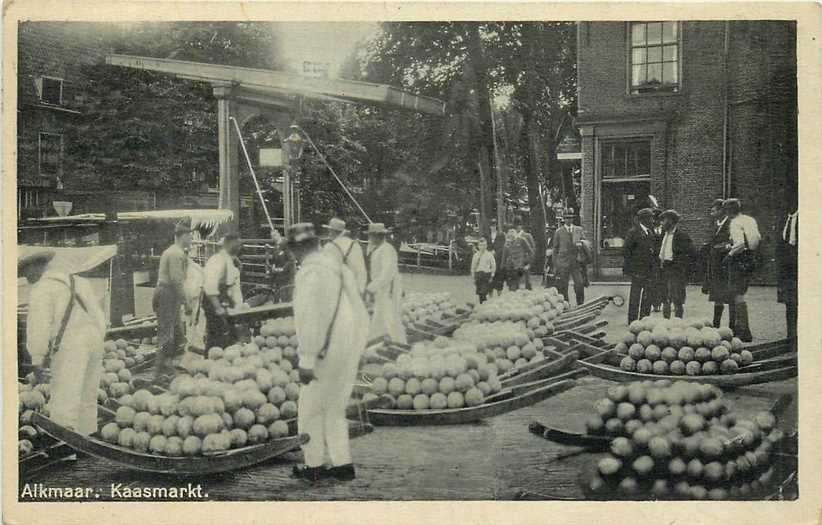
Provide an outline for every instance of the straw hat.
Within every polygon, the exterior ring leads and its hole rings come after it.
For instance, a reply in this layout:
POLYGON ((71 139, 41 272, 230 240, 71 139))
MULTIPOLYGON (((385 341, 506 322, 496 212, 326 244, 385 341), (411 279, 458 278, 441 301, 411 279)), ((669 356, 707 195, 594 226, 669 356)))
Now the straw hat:
POLYGON ((47 264, 52 260, 56 253, 54 250, 48 249, 43 249, 25 255, 18 258, 18 275, 22 276, 22 275, 29 266, 35 264, 47 264))
POLYGON ((346 226, 346 222, 336 217, 329 220, 328 224, 321 226, 325 229, 335 232, 342 233, 347 232, 346 226))
POLYGON ((389 233, 389 231, 383 223, 370 223, 367 232, 370 235, 385 235, 389 233))

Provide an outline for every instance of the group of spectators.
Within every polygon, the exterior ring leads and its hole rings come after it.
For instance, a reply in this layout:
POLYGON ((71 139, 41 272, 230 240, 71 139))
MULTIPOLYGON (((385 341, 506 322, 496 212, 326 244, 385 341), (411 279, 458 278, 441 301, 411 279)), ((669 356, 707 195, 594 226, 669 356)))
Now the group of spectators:
POLYGON ((506 284, 510 291, 524 287, 530 290, 532 286, 530 280, 530 272, 536 251, 536 244, 533 236, 525 230, 520 222, 515 222, 514 225, 500 230, 492 229, 490 239, 481 238, 478 243, 478 248, 473 256, 471 264, 471 275, 475 283, 477 293, 480 303, 484 302, 492 292, 501 293, 506 284))
POLYGON ((712 203, 711 212, 713 223, 709 242, 697 251, 689 233, 682 227, 680 214, 674 210, 663 211, 647 208, 637 211, 634 225, 627 236, 624 248, 624 273, 631 278, 628 314, 628 322, 641 318, 660 307, 666 319, 672 315, 683 318, 687 286, 690 276, 695 273, 702 276, 702 290, 714 304, 713 326, 719 327, 727 304, 729 313, 729 326, 739 338, 746 342, 752 341, 745 298, 751 277, 761 264, 759 246, 762 238, 756 220, 752 217, 742 213, 742 205, 738 199, 717 199, 712 203))

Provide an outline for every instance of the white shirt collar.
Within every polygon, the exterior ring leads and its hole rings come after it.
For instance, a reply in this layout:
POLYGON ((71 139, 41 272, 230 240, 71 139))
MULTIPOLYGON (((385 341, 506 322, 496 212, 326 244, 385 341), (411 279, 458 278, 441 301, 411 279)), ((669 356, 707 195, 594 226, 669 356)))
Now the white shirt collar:
POLYGON ((642 224, 640 222, 639 225, 643 232, 647 235, 649 232, 649 228, 642 224))

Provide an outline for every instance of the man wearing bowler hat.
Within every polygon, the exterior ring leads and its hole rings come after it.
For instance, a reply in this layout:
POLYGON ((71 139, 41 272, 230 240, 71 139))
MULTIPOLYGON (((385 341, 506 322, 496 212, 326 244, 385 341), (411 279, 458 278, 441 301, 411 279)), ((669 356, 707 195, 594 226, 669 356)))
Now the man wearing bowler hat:
POLYGON ((660 263, 661 275, 664 284, 663 313, 664 318, 670 318, 672 306, 676 317, 683 318, 687 284, 694 253, 693 243, 690 237, 680 226, 680 215, 674 210, 670 209, 660 213, 664 234, 658 255, 660 263))
POLYGON ((391 244, 385 241, 389 230, 381 223, 371 223, 368 229, 369 246, 368 253, 370 276, 370 281, 366 288, 367 295, 373 299, 373 312, 369 340, 387 336, 393 341, 404 343, 407 341, 405 330, 401 318, 401 307, 402 287, 401 278, 399 273, 397 252, 391 244))
POLYGON ((573 209, 567 209, 564 214, 564 224, 558 228, 554 234, 551 245, 553 250, 552 255, 552 264, 555 273, 557 287, 564 298, 568 301, 568 292, 569 280, 573 279, 577 306, 584 302, 584 289, 588 283, 585 266, 588 250, 583 229, 573 223, 575 216, 573 209))
POLYGON ((643 208, 637 212, 635 224, 628 232, 623 249, 624 263, 623 270, 624 274, 631 277, 631 283, 628 307, 628 323, 646 316, 651 312, 651 287, 657 264, 657 255, 653 227, 654 217, 653 210, 649 208, 643 208))
POLYGON ((328 251, 340 257, 342 262, 348 266, 354 274, 361 294, 364 293, 367 282, 367 272, 363 252, 359 242, 350 237, 344 221, 338 218, 333 218, 323 227, 328 233, 328 242, 323 249, 328 251))
POLYGON ((51 372, 51 395, 48 408, 51 419, 85 436, 97 431, 97 393, 103 368, 103 345, 106 329, 106 316, 88 281, 65 272, 49 270, 47 266, 56 253, 52 250, 41 250, 22 257, 18 260, 18 276, 26 278, 32 287, 29 298, 26 341, 36 383, 44 380, 43 368, 48 364, 51 372))
POLYGON ((301 223, 292 226, 287 233, 289 246, 301 265, 296 275, 293 307, 298 349, 298 373, 302 384, 298 404, 298 432, 308 434, 311 440, 302 446, 305 465, 293 467, 293 476, 314 482, 326 477, 344 480, 354 479, 355 471, 349 446, 349 433, 345 410, 352 392, 361 356, 365 349, 369 319, 356 278, 350 268, 331 250, 321 249, 312 223, 301 223))
POLYGON ((182 309, 187 300, 184 287, 188 270, 189 259, 188 254, 191 244, 191 228, 181 221, 174 228, 174 243, 162 253, 159 264, 157 285, 153 291, 152 306, 156 316, 158 325, 157 333, 159 350, 155 368, 155 375, 159 376, 171 370, 169 363, 177 356, 181 355, 186 341, 185 328, 182 316, 182 309))

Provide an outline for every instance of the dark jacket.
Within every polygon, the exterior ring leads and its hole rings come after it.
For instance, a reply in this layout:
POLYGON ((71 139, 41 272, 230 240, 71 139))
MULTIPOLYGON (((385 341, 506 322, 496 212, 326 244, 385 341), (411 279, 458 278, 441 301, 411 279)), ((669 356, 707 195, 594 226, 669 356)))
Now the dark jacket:
POLYGON ((703 291, 708 292, 710 301, 720 303, 729 303, 733 298, 728 294, 726 269, 722 263, 729 250, 726 246, 730 241, 730 220, 728 217, 719 229, 714 225, 710 241, 705 247, 703 252, 704 270, 704 278, 703 291))
POLYGON ((780 224, 780 228, 776 233, 778 237, 775 249, 778 274, 777 289, 779 302, 786 303, 795 304, 797 300, 798 258, 798 241, 799 219, 797 217, 797 245, 792 245, 783 239, 786 224, 790 217, 786 216, 780 224))
POLYGON ((505 269, 513 269, 515 270, 522 269, 531 262, 528 257, 529 251, 528 247, 525 241, 521 239, 513 239, 510 243, 506 241, 503 252, 503 262, 502 267, 505 269))
MULTIPOLYGON (((695 256, 692 238, 679 226, 676 230, 673 237, 672 248, 673 257, 672 261, 666 261, 664 267, 670 268, 669 275, 673 275, 687 282, 690 273, 692 261, 695 256)), ((660 252, 664 241, 664 234, 660 242, 660 252)), ((657 257, 660 257, 658 252, 657 257)))
POLYGON ((657 244, 653 230, 650 228, 647 234, 643 231, 642 226, 636 225, 628 231, 623 249, 624 262, 623 267, 623 273, 639 279, 648 278, 652 276, 659 262, 657 249, 657 244))
POLYGON ((574 267, 579 263, 578 256, 578 243, 585 239, 584 230, 579 226, 574 225, 570 233, 565 226, 558 227, 554 234, 551 244, 552 252, 552 265, 555 272, 567 270, 574 267))
POLYGON ((498 269, 502 267, 503 259, 503 254, 505 246, 505 237, 504 233, 498 232, 493 242, 490 237, 490 236, 486 239, 488 244, 489 249, 494 253, 495 261, 498 269))

